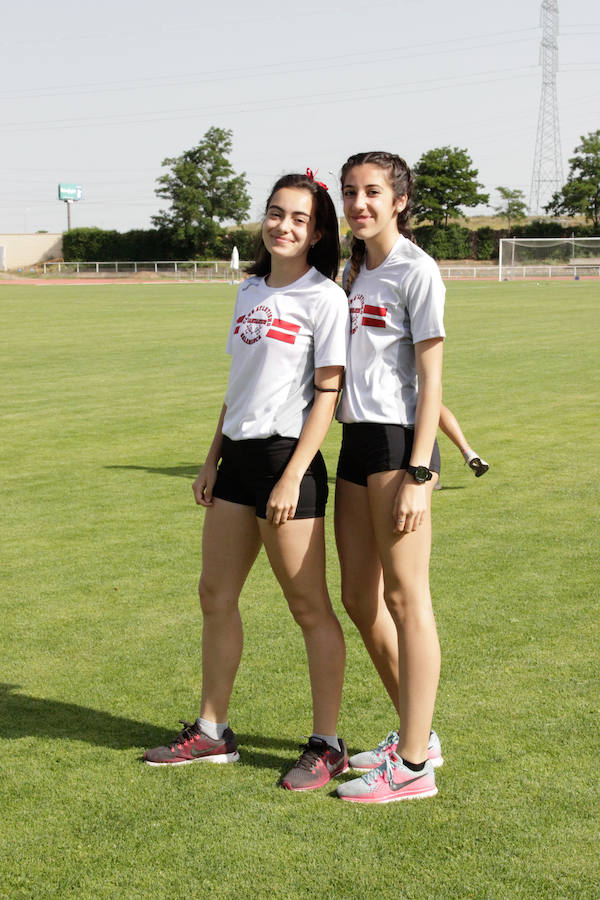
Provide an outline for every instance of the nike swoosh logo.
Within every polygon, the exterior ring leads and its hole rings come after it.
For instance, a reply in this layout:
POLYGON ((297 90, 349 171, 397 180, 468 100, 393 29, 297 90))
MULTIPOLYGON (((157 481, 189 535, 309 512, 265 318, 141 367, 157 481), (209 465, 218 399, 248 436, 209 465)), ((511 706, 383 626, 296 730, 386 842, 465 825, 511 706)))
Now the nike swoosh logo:
POLYGON ((207 748, 203 750, 199 750, 191 747, 190 751, 190 755, 195 757, 199 757, 209 755, 213 753, 215 748, 207 748))
POLYGON ((391 791, 397 791, 417 781, 424 777, 424 773, 422 773, 413 778, 397 784, 391 778, 389 783, 391 791))

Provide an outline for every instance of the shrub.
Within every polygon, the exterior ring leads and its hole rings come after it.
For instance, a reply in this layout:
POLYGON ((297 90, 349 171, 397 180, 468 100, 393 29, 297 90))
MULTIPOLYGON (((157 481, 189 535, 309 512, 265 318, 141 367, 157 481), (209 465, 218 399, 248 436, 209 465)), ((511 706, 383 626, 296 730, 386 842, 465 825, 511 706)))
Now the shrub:
POLYGON ((446 227, 424 226, 414 229, 415 237, 418 245, 436 260, 449 259, 464 259, 472 257, 472 233, 468 229, 456 224, 451 224, 446 227))

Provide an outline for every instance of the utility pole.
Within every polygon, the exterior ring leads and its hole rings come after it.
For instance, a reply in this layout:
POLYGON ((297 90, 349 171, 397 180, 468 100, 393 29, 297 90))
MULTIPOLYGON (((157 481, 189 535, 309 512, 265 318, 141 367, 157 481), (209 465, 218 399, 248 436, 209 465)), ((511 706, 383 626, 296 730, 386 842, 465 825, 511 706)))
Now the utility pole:
POLYGON ((555 192, 561 189, 563 185, 562 162, 556 80, 558 69, 558 31, 559 19, 558 0, 544 0, 541 4, 541 16, 542 38, 540 50, 540 61, 542 68, 542 88, 538 119, 538 124, 533 167, 529 207, 532 214, 537 215, 555 192))

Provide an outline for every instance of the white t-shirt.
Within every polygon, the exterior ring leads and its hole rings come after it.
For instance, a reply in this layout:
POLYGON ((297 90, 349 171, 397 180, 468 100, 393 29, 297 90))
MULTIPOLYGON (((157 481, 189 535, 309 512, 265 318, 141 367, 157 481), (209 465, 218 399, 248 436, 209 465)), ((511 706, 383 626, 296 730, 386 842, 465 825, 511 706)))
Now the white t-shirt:
POLYGON ((351 336, 345 376, 345 384, 336 418, 343 423, 368 422, 414 425, 417 400, 417 380, 414 344, 431 338, 444 337, 443 316, 445 289, 437 264, 421 249, 401 235, 384 262, 374 269, 368 271, 364 261, 353 284, 348 298, 351 318, 351 336))
POLYGON ((347 298, 341 288, 313 267, 297 281, 284 287, 270 288, 263 277, 253 276, 241 284, 238 292, 227 347, 232 358, 225 403, 227 407, 222 432, 232 440, 264 438, 274 435, 298 438, 311 407, 314 397, 314 373, 316 368, 327 366, 345 366, 349 331, 349 316, 347 298))

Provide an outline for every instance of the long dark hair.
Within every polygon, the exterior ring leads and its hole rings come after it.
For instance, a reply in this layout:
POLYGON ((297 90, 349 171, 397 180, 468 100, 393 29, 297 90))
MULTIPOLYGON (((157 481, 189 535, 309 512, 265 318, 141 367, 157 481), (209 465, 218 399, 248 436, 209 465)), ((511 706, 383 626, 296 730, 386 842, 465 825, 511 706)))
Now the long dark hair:
MULTIPOLYGON (((397 155, 382 151, 371 151, 350 156, 341 169, 341 186, 343 191, 345 179, 348 173, 353 167, 365 164, 375 165, 384 170, 395 198, 407 195, 407 204, 397 217, 397 225, 399 233, 414 243, 415 241, 410 224, 410 217, 414 180, 412 172, 404 159, 397 155)), ((350 270, 346 279, 345 287, 346 293, 350 293, 351 286, 358 274, 366 253, 366 247, 364 241, 353 236, 351 246, 350 270)))
MULTIPOLYGON (((307 262, 328 278, 335 280, 338 274, 340 253, 339 240, 339 226, 336 210, 328 191, 306 174, 289 174, 279 178, 271 191, 265 207, 266 212, 275 193, 282 188, 293 188, 306 190, 313 196, 316 222, 315 227, 321 234, 321 239, 308 251, 307 262)), ((248 274, 264 276, 271 272, 271 255, 265 247, 261 234, 257 248, 255 262, 246 270, 248 274)))

